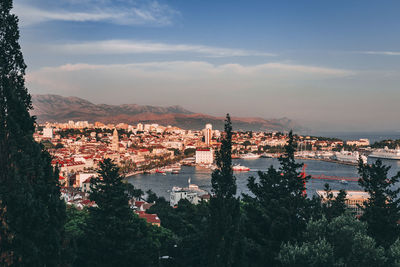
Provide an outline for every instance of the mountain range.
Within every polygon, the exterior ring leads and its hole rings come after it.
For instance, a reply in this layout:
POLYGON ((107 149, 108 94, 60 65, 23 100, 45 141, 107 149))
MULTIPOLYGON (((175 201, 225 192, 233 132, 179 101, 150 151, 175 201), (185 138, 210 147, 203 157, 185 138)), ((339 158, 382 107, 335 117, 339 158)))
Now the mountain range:
MULTIPOLYGON (((93 122, 97 121, 105 123, 115 123, 124 122, 129 124, 144 123, 156 123, 162 125, 170 125, 179 127, 185 129, 203 129, 206 123, 211 123, 214 129, 222 130, 224 123, 224 117, 218 117, 199 113, 195 113, 178 106, 161 107, 155 106, 131 104, 116 105, 96 104, 84 99, 76 97, 65 97, 57 95, 45 94, 47 95, 32 95, 32 101, 34 109, 30 113, 36 116, 39 123, 50 122, 66 122, 70 120, 79 121, 86 121, 93 122)), ((286 131, 292 129, 301 131, 301 127, 288 118, 274 119, 266 119, 254 117, 232 117, 232 122, 234 130, 240 130, 263 131, 267 130, 286 131)))

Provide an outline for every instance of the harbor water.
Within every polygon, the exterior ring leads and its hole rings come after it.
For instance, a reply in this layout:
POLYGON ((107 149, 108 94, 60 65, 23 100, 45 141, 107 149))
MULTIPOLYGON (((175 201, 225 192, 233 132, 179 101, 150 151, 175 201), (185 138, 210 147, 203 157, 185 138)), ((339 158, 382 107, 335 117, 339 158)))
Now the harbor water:
MULTIPOLYGON (((150 189, 158 195, 169 199, 169 192, 173 186, 184 187, 188 186, 188 180, 190 177, 192 183, 197 185, 202 189, 211 192, 211 177, 212 171, 209 169, 197 167, 182 166, 181 171, 177 174, 166 173, 166 175, 158 174, 139 174, 134 176, 128 177, 128 181, 136 187, 146 191, 150 189)), ((358 177, 357 166, 352 166, 316 160, 298 160, 298 162, 306 164, 306 175, 320 175, 344 177, 358 177)), ((233 160, 233 164, 238 164, 246 166, 252 169, 248 172, 233 172, 236 178, 238 195, 245 193, 249 193, 247 186, 248 177, 253 176, 257 177, 257 171, 266 171, 271 165, 279 169, 279 160, 271 158, 260 158, 249 160, 237 159, 233 160)), ((316 190, 322 190, 326 182, 335 190, 343 189, 348 190, 360 190, 358 183, 354 181, 350 181, 346 184, 341 183, 341 180, 328 180, 310 179, 307 183, 307 193, 309 196, 315 194, 316 190)), ((389 173, 390 177, 396 174, 400 169, 400 161, 382 160, 385 165, 391 166, 389 173)))

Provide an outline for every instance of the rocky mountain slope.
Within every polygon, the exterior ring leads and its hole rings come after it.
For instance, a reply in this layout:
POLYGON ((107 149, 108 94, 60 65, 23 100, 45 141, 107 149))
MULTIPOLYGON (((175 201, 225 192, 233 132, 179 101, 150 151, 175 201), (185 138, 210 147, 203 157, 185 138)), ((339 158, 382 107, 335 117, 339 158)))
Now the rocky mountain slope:
MULTIPOLYGON (((99 121, 105 123, 114 123, 123 122, 131 124, 142 123, 157 123, 163 125, 171 125, 186 129, 202 129, 206 123, 211 123, 215 129, 223 129, 224 117, 217 117, 198 113, 194 113, 179 106, 162 107, 132 104, 116 105, 99 104, 97 105, 83 99, 76 97, 66 97, 55 95, 33 95, 32 100, 34 108, 31 114, 37 116, 38 123, 49 122, 66 122, 69 120, 79 121, 84 120, 91 122, 99 121)), ((254 131, 275 130, 281 131, 301 128, 288 118, 278 119, 272 119, 233 117, 232 119, 234 130, 250 130, 254 131)))

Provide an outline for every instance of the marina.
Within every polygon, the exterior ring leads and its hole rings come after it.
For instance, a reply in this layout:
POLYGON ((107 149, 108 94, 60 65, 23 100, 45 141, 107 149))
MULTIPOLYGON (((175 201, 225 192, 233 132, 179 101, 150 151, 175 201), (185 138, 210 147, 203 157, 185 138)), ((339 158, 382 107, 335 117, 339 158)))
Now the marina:
MULTIPOLYGON (((179 174, 167 173, 164 175, 153 173, 145 175, 140 174, 126 178, 128 181, 136 187, 145 191, 150 189, 158 195, 164 197, 168 200, 171 197, 169 191, 175 186, 183 188, 188 186, 187 180, 190 176, 192 183, 198 185, 200 189, 211 192, 211 176, 212 170, 207 168, 188 166, 182 166, 179 174)), ((314 195, 317 190, 322 190, 326 182, 335 190, 343 189, 348 190, 360 190, 357 180, 358 175, 356 166, 339 164, 333 162, 305 159, 299 159, 298 162, 307 164, 306 174, 314 177, 307 182, 307 191, 308 195, 314 195)), ((248 177, 253 176, 257 177, 257 171, 266 171, 271 165, 279 169, 279 161, 275 158, 260 158, 252 160, 234 159, 233 162, 234 165, 238 164, 248 167, 250 171, 241 171, 233 172, 236 178, 237 188, 237 195, 244 193, 249 193, 247 186, 247 181, 248 177)), ((400 169, 400 161, 387 160, 383 160, 384 164, 392 167, 388 174, 391 176, 395 175, 400 169)), ((373 162, 370 158, 367 162, 371 163, 373 162)))

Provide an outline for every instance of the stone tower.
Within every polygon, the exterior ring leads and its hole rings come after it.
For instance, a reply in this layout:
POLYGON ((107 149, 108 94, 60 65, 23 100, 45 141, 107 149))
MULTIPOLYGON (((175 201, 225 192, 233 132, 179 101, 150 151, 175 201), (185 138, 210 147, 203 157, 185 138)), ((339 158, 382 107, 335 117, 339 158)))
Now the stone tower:
POLYGON ((112 144, 112 150, 118 152, 119 150, 119 143, 118 132, 116 128, 115 128, 113 133, 112 144))

